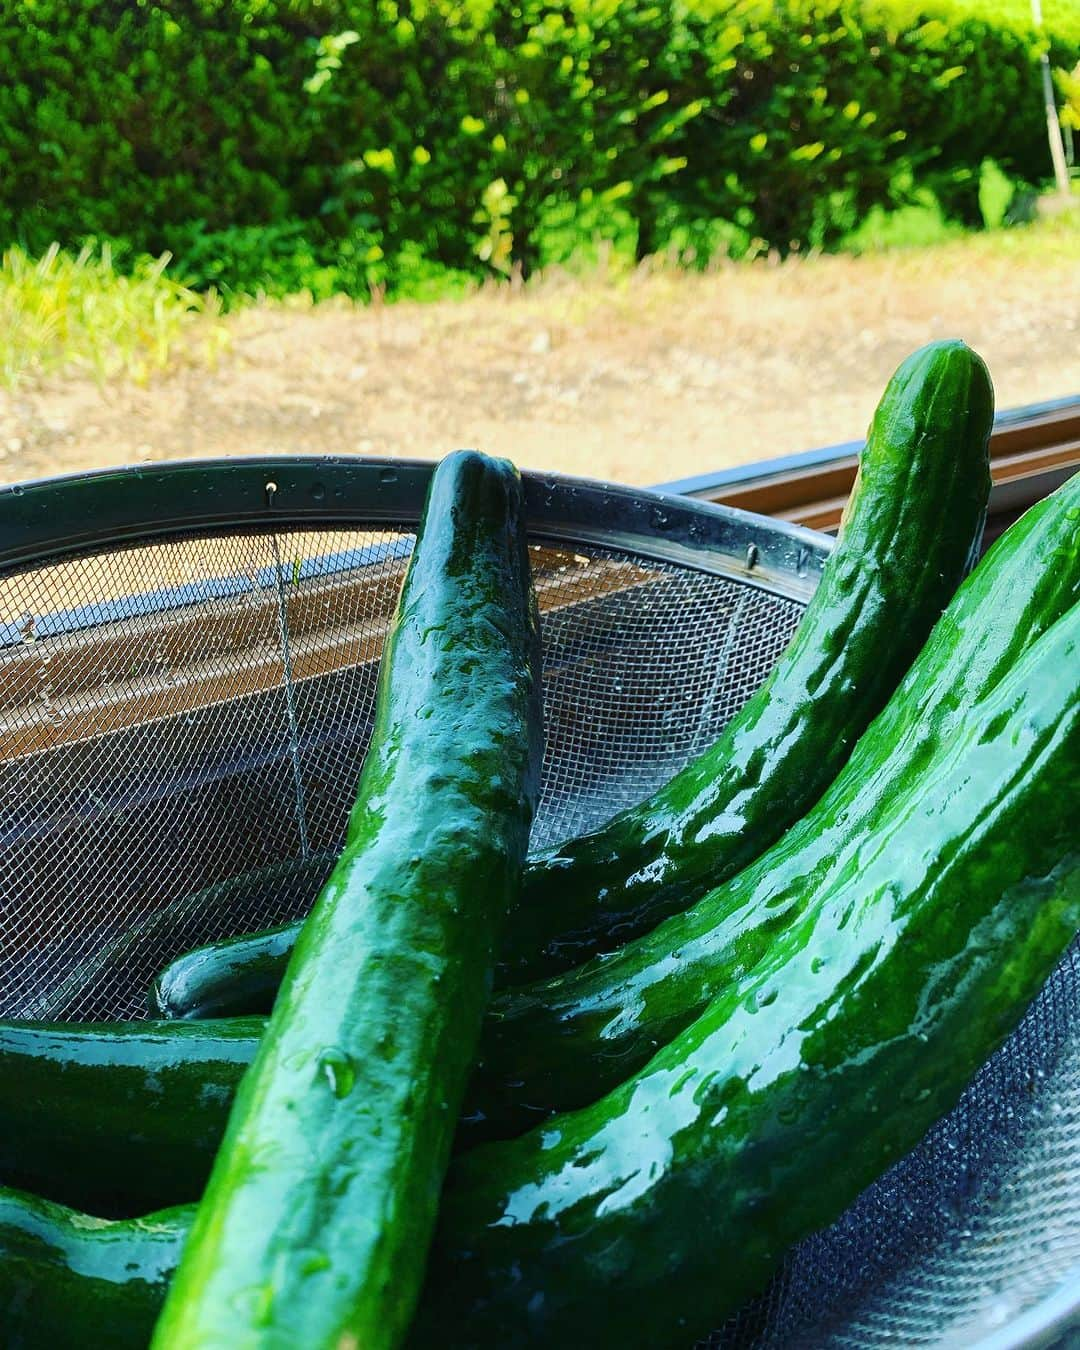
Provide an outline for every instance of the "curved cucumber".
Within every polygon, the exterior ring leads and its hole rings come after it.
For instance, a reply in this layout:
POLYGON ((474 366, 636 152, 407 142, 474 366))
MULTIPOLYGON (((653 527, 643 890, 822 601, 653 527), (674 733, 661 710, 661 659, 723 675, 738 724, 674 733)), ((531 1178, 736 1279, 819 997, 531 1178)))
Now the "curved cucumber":
MULTIPOLYGON (((745 873, 681 918, 673 919, 642 943, 558 979, 498 996, 492 1003, 481 1042, 482 1066, 469 1086, 461 1142, 522 1128, 537 1110, 580 1105, 594 1099, 651 1056, 654 1041, 668 1039, 769 939, 774 927, 768 903, 781 896, 785 924, 793 901, 807 903, 804 879, 816 877, 837 849, 837 833, 853 835, 934 746, 948 736, 1036 638, 1080 599, 1080 474, 1009 527, 961 588, 899 691, 854 750, 850 763, 811 817, 745 873)), ((4 1178, 88 1207, 164 1203, 195 1193, 187 1179, 203 1178, 226 1115, 219 1087, 253 1055, 260 1022, 226 1042, 213 1022, 203 1044, 198 1023, 120 1028, 101 1043, 97 1027, 0 1028, 0 1154, 4 1178), (90 1121, 98 1165, 91 1171, 71 1161, 90 1121), (163 1185, 154 1166, 173 1137, 172 1116, 186 1121, 168 1155, 176 1161, 163 1185), (143 1075, 162 1084, 162 1109, 150 1115, 143 1075), (214 1090, 200 1096, 204 1076, 214 1090)))
POLYGON ((406 1334, 419 1288, 453 1131, 480 1030, 502 918, 518 891, 538 785, 541 748, 538 621, 529 570, 520 478, 510 464, 465 451, 444 459, 435 473, 383 661, 372 741, 365 760, 345 850, 302 931, 253 1065, 243 1079, 217 1159, 153 1341, 158 1350, 212 1345, 393 1348, 406 1334))
POLYGON ((937 744, 951 736, 1032 642, 1080 599, 1080 474, 1035 506, 999 539, 957 593, 894 697, 856 745, 848 764, 820 802, 781 841, 737 877, 641 939, 562 976, 499 993, 490 1006, 458 1136, 460 1146, 519 1132, 542 1115, 592 1102, 638 1068, 679 1031, 823 891, 898 791, 903 792, 937 744))
POLYGON ((95 1219, 39 1198, 0 1187, 0 1325, 4 1350, 86 1350, 90 1345, 108 1346, 110 1350, 145 1350, 192 1220, 193 1208, 186 1207, 153 1214, 144 1219, 122 1221, 95 1219))
POLYGON ((264 1013, 271 1011, 285 969, 302 926, 301 920, 278 927, 209 944, 182 954, 162 970, 152 983, 148 997, 148 1007, 154 1017, 185 1019, 211 1018, 264 1013))
POLYGON ((1080 927, 1080 844, 1076 832, 1076 785, 1080 777, 1080 606, 1075 606, 1035 643, 973 714, 938 748, 933 760, 852 853, 834 883, 749 969, 638 1074, 591 1107, 558 1117, 517 1140, 483 1146, 459 1158, 450 1172, 413 1344, 495 1347, 607 1344, 682 1348, 707 1332, 763 1285, 790 1244, 827 1224, 953 1105, 973 1072, 1004 1039, 1080 927))
POLYGON ((301 919, 280 926, 213 942, 180 955, 161 970, 152 983, 148 996, 148 1006, 154 1017, 183 1019, 268 1013, 272 1008, 286 967, 303 925, 301 919))
POLYGON ((4 1182, 100 1214, 136 1215, 163 1205, 197 1200, 205 1186, 239 1080, 253 1059, 264 1024, 261 1018, 223 1022, 77 1024, 0 1022, 0 1177, 4 1182))
POLYGON ((977 554, 990 486, 987 445, 993 417, 993 390, 985 364, 968 346, 956 341, 931 343, 907 358, 893 375, 873 417, 838 542, 792 641, 761 688, 730 722, 717 742, 651 797, 588 834, 532 858, 502 961, 522 979, 562 970, 647 930, 748 864, 806 812, 834 778, 861 733, 890 697, 977 554))
POLYGON ((1080 599, 1080 473, 1022 517, 995 544, 959 590, 895 694, 852 751, 850 760, 822 799, 779 842, 738 875, 649 934, 560 977, 507 991, 492 1001, 482 1043, 481 1063, 469 1091, 474 1114, 468 1137, 503 1137, 536 1121, 537 1113, 585 1105, 616 1085, 697 1016, 708 1001, 754 962, 834 883, 861 848, 862 836, 888 814, 895 795, 907 792, 940 746, 958 731, 1026 649, 1080 599))
MULTIPOLYGON (((987 370, 979 357, 961 342, 938 342, 914 352, 893 375, 873 419, 840 539, 792 642, 762 687, 727 726, 717 743, 648 800, 618 815, 601 828, 528 861, 521 903, 508 926, 498 980, 505 984, 562 970, 652 927, 749 863, 799 819, 834 778, 855 741, 889 697, 961 580, 980 539, 989 488, 987 442, 993 416, 993 394, 987 370)), ((204 1002, 199 985, 215 989, 215 1012, 253 1012, 254 1002, 220 1000, 213 948, 180 958, 161 976, 164 1015, 186 1015, 204 1002)), ((273 953, 289 943, 289 931, 239 938, 222 949, 221 962, 233 979, 250 962, 262 981, 258 1006, 266 1006, 275 975, 273 953)))

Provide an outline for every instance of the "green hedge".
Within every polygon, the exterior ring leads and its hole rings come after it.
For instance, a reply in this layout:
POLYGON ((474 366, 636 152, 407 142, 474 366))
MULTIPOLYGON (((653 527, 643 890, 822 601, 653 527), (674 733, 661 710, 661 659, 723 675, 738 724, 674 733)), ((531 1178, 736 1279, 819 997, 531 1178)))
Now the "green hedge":
MULTIPOLYGON (((973 211, 978 166, 987 155, 1020 180, 1045 176, 1045 129, 1034 57, 1039 42, 1015 14, 1016 0, 577 0, 562 6, 515 0, 0 0, 0 46, 7 67, 0 88, 0 237, 39 251, 54 239, 73 245, 90 235, 127 241, 140 252, 172 249, 192 276, 239 287, 294 273, 355 292, 429 265, 471 272, 541 262, 554 240, 592 229, 635 228, 642 254, 674 242, 706 252, 758 240, 780 248, 833 242, 871 205, 894 203, 907 183, 930 184, 957 215, 973 211)), ((1071 68, 1080 54, 1080 17, 1070 0, 1046 0, 1055 66, 1071 68)))

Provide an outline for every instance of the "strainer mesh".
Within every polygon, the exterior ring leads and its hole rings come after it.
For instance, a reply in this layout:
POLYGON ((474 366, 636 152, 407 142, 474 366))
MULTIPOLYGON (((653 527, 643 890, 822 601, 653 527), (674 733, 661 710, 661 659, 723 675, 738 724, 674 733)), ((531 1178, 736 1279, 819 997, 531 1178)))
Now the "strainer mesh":
MULTIPOLYGON (((317 892, 342 836, 370 729, 381 646, 412 543, 407 529, 205 536, 76 557, 0 578, 0 1016, 143 1017, 147 984, 163 961, 194 943, 276 922, 302 911, 317 892)), ((763 678, 791 636, 801 605, 730 579, 615 553, 535 546, 533 562, 544 627, 547 743, 543 795, 533 839, 538 845, 578 831, 656 787, 708 742, 763 678)))
MULTIPOLYGON (((368 738, 381 645, 413 540, 408 528, 206 535, 78 556, 0 577, 0 1016, 142 1017, 147 983, 164 961, 198 942, 279 922, 303 911, 316 893, 339 844, 368 738)), ((920 1148, 868 1191, 838 1225, 797 1248, 769 1292, 709 1340, 709 1345, 866 1347, 973 1343, 1051 1291, 1080 1261, 1080 956, 1073 950, 1017 1032, 920 1148)), ((613 551, 536 543, 532 560, 543 614, 546 752, 535 847, 578 832, 651 791, 708 744, 763 679, 794 631, 801 603, 737 579, 613 551)))

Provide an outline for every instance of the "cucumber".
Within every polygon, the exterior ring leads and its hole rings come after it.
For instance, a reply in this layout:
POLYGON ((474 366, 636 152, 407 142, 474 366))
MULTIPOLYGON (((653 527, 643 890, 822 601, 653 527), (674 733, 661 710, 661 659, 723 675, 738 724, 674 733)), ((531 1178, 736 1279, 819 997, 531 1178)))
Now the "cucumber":
MULTIPOLYGON (((555 980, 498 996, 492 1003, 481 1042, 482 1063, 469 1089, 458 1141, 464 1144, 523 1128, 538 1110, 586 1104, 647 1059, 658 1041, 670 1039, 746 960, 745 952, 769 941, 771 900, 806 901, 803 878, 817 874, 858 821, 872 817, 935 741, 944 740, 1035 639, 1080 598, 1080 474, 1011 525, 960 589, 898 693, 859 743, 840 778, 811 815, 756 864, 682 918, 672 919, 644 942, 555 980), (715 931, 712 940, 693 942, 690 925, 715 931), (683 965, 673 974, 672 951, 683 952, 683 965)), ((195 1195, 187 1179, 203 1178, 225 1117, 218 1074, 239 1073, 254 1051, 259 1022, 224 1045, 214 1024, 207 1023, 213 1066, 203 1070, 198 1025, 127 1029, 95 1046, 98 1028, 0 1028, 0 1177, 96 1211, 123 1202, 126 1212, 195 1195), (155 1164, 175 1114, 187 1122, 169 1158, 177 1160, 155 1198, 155 1164), (142 1075, 160 1079, 168 1109, 148 1114, 142 1075), (90 1121, 98 1164, 92 1172, 73 1162, 90 1121), (131 1035, 150 1036, 143 1062, 126 1060, 131 1035), (204 1098, 198 1094, 204 1073, 213 1090, 204 1098), (125 1080, 113 1067, 125 1056, 125 1080), (163 1056, 172 1068, 161 1075, 163 1056)))
POLYGON ((957 593, 900 688, 856 746, 850 760, 826 795, 780 842, 739 875, 645 937, 560 977, 499 993, 490 1006, 458 1136, 459 1148, 522 1131, 541 1116, 592 1102, 646 1062, 659 1046, 670 1040, 830 882, 859 839, 904 788, 937 743, 949 737, 1030 644, 1080 598, 1080 474, 1032 508, 999 539, 957 593))
POLYGON ((33 1196, 0 1187, 0 1325, 4 1350, 85 1350, 92 1346, 107 1346, 109 1350, 145 1350, 193 1217, 192 1207, 169 1210, 141 1219, 123 1221, 96 1219, 33 1196))
POLYGON ((257 933, 218 941, 180 955, 155 977, 148 994, 148 1006, 153 1017, 192 1019, 266 1013, 271 1011, 283 974, 303 922, 297 921, 257 933))
POLYGON ((835 777, 858 737, 887 701, 977 555, 990 487, 988 441, 993 419, 993 389, 983 360, 960 341, 935 342, 909 355, 891 378, 872 420, 838 542, 792 641, 760 689, 730 722, 717 742, 651 797, 590 833, 532 858, 502 961, 522 979, 562 970, 651 928, 748 864, 806 812, 835 777))
POLYGON ((761 1288, 790 1244, 826 1225, 954 1104, 973 1072, 1000 1045, 1080 928, 1080 842, 1076 830, 1076 786, 1080 778, 1080 611, 1077 604, 1037 640, 970 717, 956 727, 871 833, 863 835, 834 884, 683 1032, 623 1085, 592 1106, 556 1118, 516 1140, 484 1145, 457 1159, 448 1176, 427 1282, 411 1344, 494 1347, 609 1344, 654 1349, 689 1346, 761 1288))
MULTIPOLYGON (((777 924, 776 904, 786 924, 811 897, 806 878, 829 878, 830 858, 841 856, 859 821, 866 827, 938 742, 948 737, 1037 636, 1080 599, 1080 478, 1079 474, 1020 518, 995 544, 957 594, 901 688, 857 746, 846 769, 808 818, 743 874, 642 941, 566 976, 498 996, 493 1002, 481 1041, 481 1064, 470 1086, 457 1141, 463 1146, 525 1128, 539 1112, 582 1105, 596 1098, 649 1058, 657 1044, 670 1039, 769 940, 777 924)), ((81 1138, 80 1115, 110 1092, 85 1064, 77 1091, 54 1078, 37 1088, 43 1102, 68 1092, 70 1136, 44 1128, 36 1144, 40 1175, 49 1171, 51 1155, 62 1173, 64 1152, 81 1138)), ((119 1136, 110 1142, 110 1156, 122 1159, 130 1130, 139 1127, 140 1111, 134 1101, 131 1113, 112 1116, 119 1136)), ((2 1062, 8 1082, 17 1084, 23 1075, 13 1053, 2 1062)), ((187 1193, 169 1189, 160 1200, 177 1200, 187 1193)), ((215 1105, 210 1139, 222 1116, 215 1105)), ((55 1198, 76 1199, 76 1192, 65 1190, 55 1198)), ((179 1039, 171 1054, 184 1053, 179 1039)))
POLYGON ((253 1065, 243 1079, 220 1150, 152 1344, 159 1350, 211 1346, 393 1347, 401 1343, 413 1314, 454 1127, 479 1034, 503 913, 518 890, 537 792, 541 749, 538 616, 530 578, 520 479, 511 464, 464 451, 444 459, 435 474, 383 661, 372 742, 365 760, 345 851, 304 926, 253 1065))
MULTIPOLYGON (((594 832, 533 857, 526 868, 523 898, 508 929, 497 980, 509 984, 562 970, 651 928, 748 864, 803 815, 836 775, 857 738, 886 702, 977 553, 990 485, 987 445, 993 414, 993 390, 983 361, 962 342, 935 342, 906 358, 892 378, 874 416, 840 538, 793 640, 765 683, 726 728, 717 743, 644 803, 623 812, 594 832)), ((239 998, 221 1003, 213 949, 175 963, 161 975, 161 1015, 184 1015, 200 1007, 203 982, 215 989, 214 1011, 240 1013, 267 1006, 285 959, 273 960, 299 928, 229 942, 219 960, 235 980, 249 961, 262 981, 258 1002, 239 998)))
POLYGON ((1080 473, 1018 520, 995 544, 959 590, 892 699, 857 744, 847 764, 823 798, 779 842, 738 875, 649 934, 560 977, 505 992, 492 1001, 481 1047, 481 1064, 470 1087, 471 1120, 462 1140, 505 1136, 535 1123, 538 1113, 588 1104, 626 1077, 698 1015, 706 1003, 762 955, 849 864, 864 835, 890 810, 893 796, 906 790, 939 744, 951 737, 1030 645, 1080 599, 1080 473))
POLYGON ((203 1191, 239 1080, 255 1054, 264 1022, 255 1019, 228 1021, 85 1024, 0 1022, 0 1180, 100 1215, 133 1215, 176 1202, 197 1200, 203 1191))

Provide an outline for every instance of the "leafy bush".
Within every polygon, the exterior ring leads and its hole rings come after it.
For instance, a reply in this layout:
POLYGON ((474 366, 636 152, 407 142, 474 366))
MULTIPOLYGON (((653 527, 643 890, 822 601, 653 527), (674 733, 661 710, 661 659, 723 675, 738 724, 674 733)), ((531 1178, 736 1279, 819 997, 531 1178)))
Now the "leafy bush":
MULTIPOLYGON (((241 290, 367 291, 428 285, 432 277, 528 269, 567 252, 573 237, 637 235, 637 252, 829 245, 877 205, 903 204, 910 184, 933 187, 948 213, 965 219, 978 211, 978 165, 989 156, 1017 179, 1042 177, 1045 130, 1033 58, 1040 44, 1012 0, 565 0, 170 0, 0 0, 0 45, 7 63, 0 94, 0 234, 39 252, 54 238, 73 245, 90 235, 127 240, 137 252, 173 251, 191 282, 241 290)), ((1051 44, 1054 64, 1069 69, 1080 55, 1080 15, 1068 0, 1051 44)))
POLYGON ((1062 111, 1062 123, 1073 130, 1080 130, 1080 63, 1071 71, 1059 69, 1055 73, 1058 89, 1064 100, 1064 107, 1062 111))
POLYGON ((462 291, 476 284, 473 273, 430 260, 416 243, 403 240, 394 256, 392 270, 387 264, 380 249, 374 250, 362 231, 334 239, 313 223, 294 220, 265 226, 237 226, 209 232, 201 221, 181 226, 169 233, 175 255, 170 269, 173 275, 195 288, 214 285, 228 309, 235 297, 266 296, 278 298, 305 292, 317 301, 336 294, 363 296, 385 291, 390 280, 397 298, 427 299, 462 291))
POLYGON ((297 219, 266 225, 239 225, 211 231, 202 220, 184 224, 169 232, 174 259, 171 270, 180 279, 199 286, 214 285, 228 303, 232 295, 280 297, 307 291, 317 301, 336 293, 365 291, 370 280, 364 267, 349 266, 355 261, 345 240, 335 250, 320 248, 308 223, 297 219))

